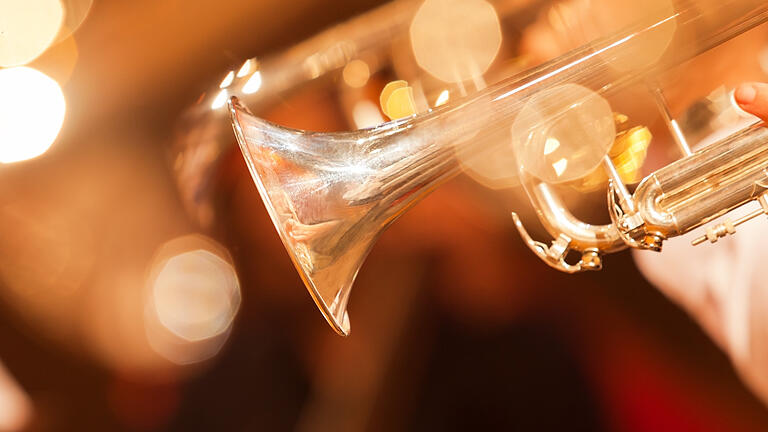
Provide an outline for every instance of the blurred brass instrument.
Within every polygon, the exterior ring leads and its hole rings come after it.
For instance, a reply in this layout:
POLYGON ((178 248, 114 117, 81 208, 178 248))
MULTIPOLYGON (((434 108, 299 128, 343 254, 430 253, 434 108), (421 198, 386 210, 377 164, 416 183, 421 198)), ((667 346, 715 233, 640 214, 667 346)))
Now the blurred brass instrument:
MULTIPOLYGON (((352 284, 364 260, 379 235, 405 211, 438 186, 462 171, 460 162, 488 152, 512 150, 516 161, 508 170, 516 173, 541 223, 554 240, 547 242, 533 240, 516 212, 513 219, 526 245, 550 267, 569 273, 602 269, 602 255, 630 248, 660 251, 665 240, 684 234, 754 200, 761 208, 741 218, 711 227, 694 245, 734 233, 737 226, 768 211, 768 128, 756 121, 727 138, 692 152, 684 133, 673 118, 657 81, 659 75, 768 21, 768 3, 761 0, 728 0, 699 2, 683 0, 619 33, 589 43, 548 62, 439 107, 423 110, 415 115, 355 131, 332 133, 308 132, 281 127, 254 116, 235 96, 228 103, 235 135, 266 208, 296 268, 320 310, 335 331, 344 336, 350 332, 347 304, 352 284), (616 127, 627 119, 610 107, 629 87, 646 87, 682 157, 642 179, 632 193, 617 164, 617 147, 643 153, 651 137, 646 127, 616 127), (606 194, 610 223, 600 225, 581 221, 569 211, 561 194, 564 183, 592 189, 607 178, 606 194), (671 38, 661 54, 638 63, 647 53, 639 48, 667 33, 671 38)), ((385 7, 407 4, 396 13, 378 11, 333 30, 311 42, 315 53, 322 38, 331 46, 348 48, 334 65, 315 56, 311 62, 333 70, 365 51, 367 56, 381 47, 365 36, 406 26, 418 3, 400 1, 385 7), (345 36, 343 45, 333 44, 334 31, 362 32, 345 36), (383 23, 376 15, 398 17, 383 23), (363 22, 377 24, 364 29, 363 22)), ((317 68, 305 81, 325 74, 317 68)))

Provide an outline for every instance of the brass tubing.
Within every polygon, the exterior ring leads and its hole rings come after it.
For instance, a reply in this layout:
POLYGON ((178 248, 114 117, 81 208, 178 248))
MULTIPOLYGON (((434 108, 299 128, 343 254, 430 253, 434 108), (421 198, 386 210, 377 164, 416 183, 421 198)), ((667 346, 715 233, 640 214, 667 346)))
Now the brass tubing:
POLYGON ((550 186, 521 170, 521 180, 543 226, 554 238, 558 238, 561 234, 565 234, 571 241, 569 248, 581 251, 597 249, 603 252, 614 252, 627 247, 621 239, 615 226, 611 224, 603 225, 593 225, 577 219, 565 206, 558 194, 554 192, 550 186))
POLYGON ((643 180, 634 195, 639 213, 645 222, 647 231, 659 233, 666 238, 683 234, 733 209, 759 197, 768 187, 768 129, 762 125, 748 128, 724 140, 666 166, 643 180))

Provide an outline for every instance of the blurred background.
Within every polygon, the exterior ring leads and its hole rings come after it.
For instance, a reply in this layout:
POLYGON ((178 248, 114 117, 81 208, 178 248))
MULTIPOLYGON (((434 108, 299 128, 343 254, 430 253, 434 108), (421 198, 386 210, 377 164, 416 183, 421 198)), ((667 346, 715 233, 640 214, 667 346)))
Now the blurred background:
MULTIPOLYGON (((522 244, 508 212, 515 209, 532 221, 533 214, 496 155, 430 195, 384 234, 360 273, 349 307, 354 330, 347 339, 334 334, 314 305, 276 235, 236 146, 226 114, 226 97, 239 94, 255 113, 283 125, 319 131, 348 130, 382 123, 388 113, 379 109, 379 95, 386 82, 406 78, 413 89, 412 110, 423 111, 470 94, 613 30, 614 20, 596 20, 600 2, 454 0, 385 2, 368 0, 200 1, 0 0, 0 283, 0 431, 391 430, 479 430, 756 431, 768 429, 768 411, 739 380, 725 356, 684 313, 643 280, 628 253, 610 256, 602 272, 568 276, 549 269, 522 244), (305 39, 367 11, 369 20, 298 46, 305 39), (466 27, 431 23, 427 9, 455 11, 466 27), (444 31, 452 38, 448 48, 430 46, 429 36, 444 31), (377 34, 371 42, 356 39, 361 28, 377 34), (292 69, 299 71, 271 83, 267 78, 292 69), (472 63, 465 75, 454 65, 472 63)), ((675 70, 664 78, 675 115, 687 131, 703 133, 736 115, 723 106, 730 87, 741 81, 765 79, 768 69, 768 31, 761 27, 675 70)), ((637 108, 654 102, 634 99, 621 107, 664 141, 659 125, 637 108)), ((604 194, 579 209, 588 216, 603 212, 604 194)), ((610 12, 632 17, 641 5, 631 2, 610 12)))

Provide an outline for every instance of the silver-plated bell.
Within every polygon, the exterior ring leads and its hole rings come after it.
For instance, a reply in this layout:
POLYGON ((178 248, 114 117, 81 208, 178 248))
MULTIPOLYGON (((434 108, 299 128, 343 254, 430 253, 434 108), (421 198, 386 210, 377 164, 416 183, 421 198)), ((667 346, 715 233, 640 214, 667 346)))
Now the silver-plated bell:
POLYGON ((440 146, 432 145, 427 133, 420 134, 413 129, 432 129, 441 120, 437 117, 414 128, 408 119, 386 123, 376 128, 361 131, 334 133, 321 133, 293 130, 277 126, 253 115, 233 97, 229 104, 236 136, 250 171, 271 218, 292 260, 314 300, 333 329, 341 335, 349 335, 350 327, 347 306, 351 287, 362 263, 377 238, 390 223, 438 184, 458 172, 451 152, 440 146), (406 131, 410 132, 406 139, 401 139, 406 131))

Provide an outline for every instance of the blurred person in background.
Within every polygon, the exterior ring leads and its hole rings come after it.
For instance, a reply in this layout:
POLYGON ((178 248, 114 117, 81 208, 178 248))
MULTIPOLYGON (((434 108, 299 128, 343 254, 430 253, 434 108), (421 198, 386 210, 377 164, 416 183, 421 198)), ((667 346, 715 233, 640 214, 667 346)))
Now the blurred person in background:
MULTIPOLYGON (((671 299, 685 308, 728 355, 744 380, 763 401, 768 403, 768 329, 768 280, 763 273, 763 266, 768 260, 768 248, 765 241, 768 237, 768 226, 762 222, 745 226, 738 235, 724 240, 715 247, 696 249, 690 247, 690 241, 703 233, 702 229, 669 243, 661 254, 634 253, 640 269, 650 281, 671 299)), ((768 123, 768 83, 750 83, 739 86, 734 93, 735 101, 746 111, 768 123)))

